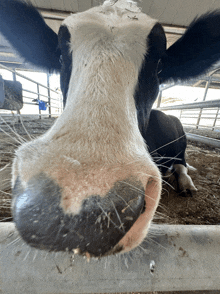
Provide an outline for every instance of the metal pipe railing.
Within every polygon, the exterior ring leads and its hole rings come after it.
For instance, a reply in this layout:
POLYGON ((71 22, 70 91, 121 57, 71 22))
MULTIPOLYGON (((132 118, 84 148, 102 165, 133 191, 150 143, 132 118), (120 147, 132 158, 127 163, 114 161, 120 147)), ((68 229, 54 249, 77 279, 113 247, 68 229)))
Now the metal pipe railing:
MULTIPOLYGON (((22 92, 28 92, 32 94, 38 95, 38 93, 36 92, 25 89, 21 89, 24 91, 22 92)), ((47 98, 49 97, 45 95, 40 93, 40 96, 47 98)), ((52 99, 50 100, 59 101, 59 99, 54 98, 50 98, 52 99)), ((24 94, 23 97, 25 97, 24 94)))
POLYGON ((177 105, 162 107, 156 108, 159 110, 175 110, 188 109, 205 108, 209 108, 220 107, 220 99, 216 100, 213 100, 201 102, 190 103, 186 104, 177 105))
MULTIPOLYGON (((208 129, 212 130, 215 129, 219 129, 219 127, 217 126, 212 127, 214 126, 201 125, 201 124, 198 126, 204 129, 208 129)), ((192 126, 192 124, 183 123, 182 122, 183 126, 188 127, 192 127, 192 126)), ((195 127, 196 127, 196 123, 195 125, 193 125, 195 127)))
MULTIPOLYGON (((48 87, 44 85, 29 78, 19 73, 18 72, 11 69, 5 66, 0 63, 0 67, 2 67, 2 68, 7 70, 13 73, 14 73, 19 76, 27 80, 39 85, 40 86, 46 89, 48 89, 48 87)), ((61 94, 60 93, 52 89, 50 89, 51 91, 57 94, 61 94)))
MULTIPOLYGON (((27 105, 37 106, 38 104, 37 103, 23 102, 23 104, 29 104, 27 105)), ((50 108, 54 108, 59 109, 59 107, 47 105, 49 106, 46 107, 50 108)))
MULTIPOLYGON (((181 121, 185 118, 187 118, 183 111, 184 110, 189 110, 193 109, 199 111, 195 118, 191 116, 190 118, 195 119, 197 119, 197 121, 194 126, 197 128, 201 126, 200 121, 203 119, 210 119, 214 120, 211 129, 215 131, 217 121, 220 119, 219 114, 220 105, 220 101, 219 99, 215 100, 205 101, 207 96, 208 90, 212 81, 216 81, 220 82, 219 78, 214 77, 214 73, 215 74, 220 71, 219 67, 210 73, 208 77, 206 76, 201 77, 197 81, 196 85, 202 81, 206 81, 206 85, 205 90, 202 101, 200 102, 191 103, 185 104, 168 106, 160 107, 161 103, 161 101, 162 91, 172 87, 176 85, 175 84, 165 85, 161 85, 160 90, 160 94, 158 95, 157 108, 159 110, 165 111, 172 110, 180 110, 180 117, 181 121), (207 108, 217 108, 215 114, 211 114, 215 117, 206 117, 202 116, 203 110, 207 108)), ((181 122, 185 125, 189 125, 191 124, 186 124, 183 122, 181 122)))
POLYGON ((215 139, 206 137, 205 136, 201 136, 196 134, 188 133, 186 133, 186 136, 188 140, 201 143, 208 145, 215 148, 220 148, 220 140, 215 139))
MULTIPOLYGON (((37 95, 37 99, 47 103, 48 109, 49 114, 48 112, 49 117, 51 117, 51 109, 60 109, 61 105, 61 103, 59 108, 56 103, 56 106, 53 105, 55 104, 51 104, 52 101, 57 102, 59 102, 59 99, 53 98, 51 96, 51 91, 56 94, 59 95, 60 95, 60 93, 50 88, 49 75, 48 73, 47 76, 47 86, 46 86, 27 77, 23 75, 12 69, 8 68, 5 66, 1 64, 0 63, 0 67, 13 73, 13 80, 16 80, 16 76, 18 76, 30 82, 34 83, 37 87, 37 92, 30 90, 26 89, 22 89, 23 93, 25 92, 37 95), (45 95, 40 93, 40 87, 42 87, 47 90, 48 94, 48 96, 45 95), (44 100, 46 98, 47 99, 46 101, 44 100), (43 96, 44 99, 42 99, 43 96)), ((33 105, 35 106, 39 104, 35 103, 31 103, 24 101, 23 103, 27 105, 33 105)), ((33 100, 35 98, 28 97, 23 95, 23 98, 27 99, 31 99, 33 100)), ((39 118, 41 118, 41 111, 39 108, 39 118)))

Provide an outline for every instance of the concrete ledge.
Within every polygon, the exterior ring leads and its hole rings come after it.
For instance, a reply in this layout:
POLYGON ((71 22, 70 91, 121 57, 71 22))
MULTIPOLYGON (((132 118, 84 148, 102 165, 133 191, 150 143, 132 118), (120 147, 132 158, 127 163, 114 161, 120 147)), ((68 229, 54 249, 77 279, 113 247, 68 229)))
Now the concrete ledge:
POLYGON ((49 253, 28 247, 20 238, 12 223, 1 223, 0 228, 0 293, 14 294, 57 293, 100 293, 131 292, 187 290, 220 290, 220 226, 193 226, 171 225, 154 225, 149 238, 142 246, 127 254, 104 258, 100 260, 92 260, 88 262, 82 257, 72 255, 68 253, 49 253))

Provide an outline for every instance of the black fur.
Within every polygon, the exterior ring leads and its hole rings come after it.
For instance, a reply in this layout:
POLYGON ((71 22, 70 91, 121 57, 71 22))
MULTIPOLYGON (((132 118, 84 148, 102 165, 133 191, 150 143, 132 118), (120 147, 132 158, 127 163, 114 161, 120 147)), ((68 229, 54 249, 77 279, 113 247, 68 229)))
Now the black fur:
POLYGON ((209 12, 194 20, 190 25, 184 35, 171 46, 170 46, 161 60, 158 76, 161 84, 171 79, 175 81, 180 80, 184 81, 206 73, 220 58, 220 10, 209 12))
POLYGON ((151 108, 158 94, 159 90, 159 82, 157 73, 158 69, 158 62, 164 53, 165 55, 166 45, 166 39, 164 31, 161 25, 158 22, 153 28, 150 33, 147 39, 147 43, 148 51, 145 56, 141 70, 139 74, 138 81, 136 88, 134 97, 138 114, 139 127, 142 132, 145 128, 146 129, 149 118, 151 108))
POLYGON ((72 56, 70 52, 70 46, 69 48, 70 40, 70 36, 71 38, 68 28, 65 26, 61 26, 58 33, 59 45, 61 52, 61 60, 60 58, 61 64, 61 69, 60 80, 61 88, 63 96, 63 103, 65 107, 67 97, 67 93, 69 86, 69 82, 72 70, 72 56))
POLYGON ((4 0, 0 0, 0 31, 4 36, 25 60, 39 67, 41 67, 49 71, 60 71, 60 62, 59 64, 60 51, 58 47, 58 39, 57 35, 53 30, 49 28, 40 14, 31 4, 29 1, 4 0))
POLYGON ((171 115, 167 115, 162 112, 158 110, 152 110, 150 116, 149 122, 147 128, 141 133, 146 142, 148 147, 149 152, 160 169, 163 174, 174 164, 181 164, 186 166, 185 155, 185 151, 187 144, 186 136, 181 123, 177 117, 171 115))

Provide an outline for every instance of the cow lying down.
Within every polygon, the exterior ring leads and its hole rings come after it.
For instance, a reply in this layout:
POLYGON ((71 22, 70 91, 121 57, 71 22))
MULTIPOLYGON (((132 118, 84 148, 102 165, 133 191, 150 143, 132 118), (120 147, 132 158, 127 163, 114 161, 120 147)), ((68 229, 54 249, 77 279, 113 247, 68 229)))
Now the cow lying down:
MULTIPOLYGON (((159 85, 169 80, 186 80, 204 73, 220 58, 220 12, 208 13, 193 21, 184 35, 170 48, 166 50, 166 38, 162 26, 154 19, 142 13, 135 2, 123 0, 113 1, 105 1, 102 5, 81 13, 73 14, 64 20, 59 30, 58 36, 48 27, 36 9, 28 1, 0 0, 0 31, 26 60, 49 71, 58 71, 61 75, 61 85, 65 106, 63 113, 48 132, 42 136, 23 145, 17 150, 13 165, 12 179, 13 195, 12 209, 14 221, 21 236, 30 246, 42 249, 58 251, 65 250, 98 257, 131 250, 140 244, 145 237, 159 201, 161 192, 161 175, 149 152, 149 150, 164 173, 171 165, 180 178, 187 177, 184 155, 186 142, 181 125, 177 120, 151 109, 158 93, 159 85), (173 144, 167 145, 174 140, 173 144)), ((179 189, 193 191, 195 188, 189 177, 184 187, 184 181, 180 180, 179 189)))

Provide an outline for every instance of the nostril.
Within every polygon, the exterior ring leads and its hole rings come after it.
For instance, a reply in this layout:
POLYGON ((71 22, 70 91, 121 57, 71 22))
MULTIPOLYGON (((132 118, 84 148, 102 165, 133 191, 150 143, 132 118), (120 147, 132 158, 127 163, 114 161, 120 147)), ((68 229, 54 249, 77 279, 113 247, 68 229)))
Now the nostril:
MULTIPOLYGON (((140 183, 129 180, 122 182, 116 182, 104 197, 97 195, 92 195, 82 201, 80 211, 76 214, 68 214, 61 208, 62 190, 57 183, 42 173, 28 182, 27 186, 24 190, 18 177, 13 192, 14 197, 13 208, 13 215, 16 226, 22 237, 29 245, 42 249, 58 251, 79 249, 81 253, 88 253, 94 256, 100 256, 108 254, 129 230, 145 208, 145 203, 144 190, 140 183)), ((74 194, 72 196, 74 201, 74 194)), ((118 251, 122 249, 117 248, 118 251)))

